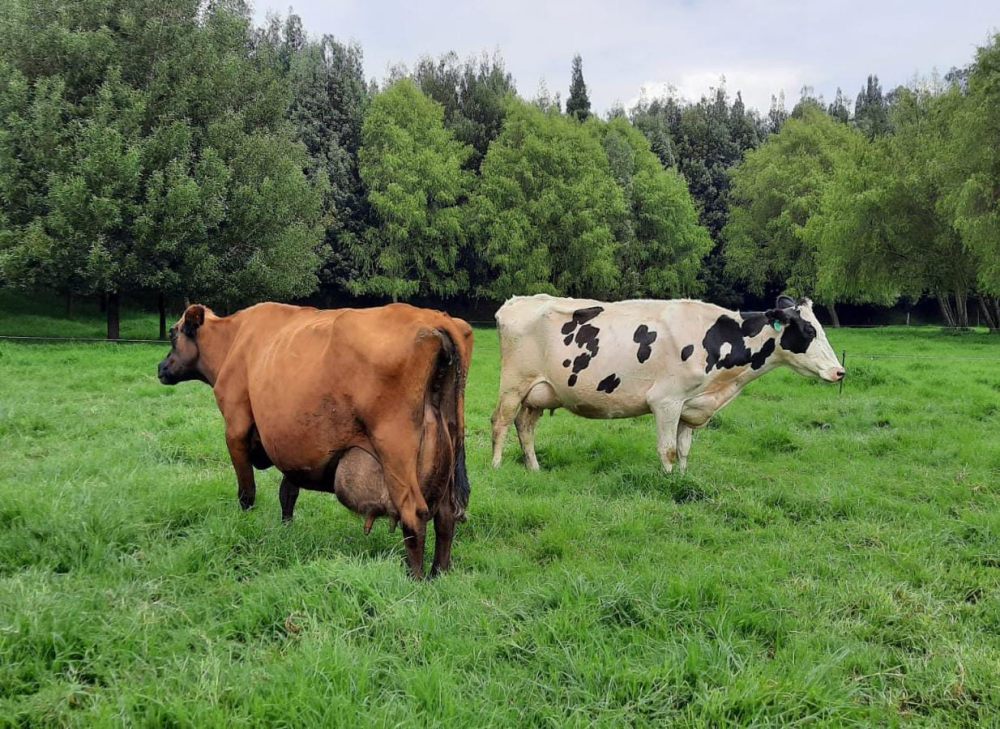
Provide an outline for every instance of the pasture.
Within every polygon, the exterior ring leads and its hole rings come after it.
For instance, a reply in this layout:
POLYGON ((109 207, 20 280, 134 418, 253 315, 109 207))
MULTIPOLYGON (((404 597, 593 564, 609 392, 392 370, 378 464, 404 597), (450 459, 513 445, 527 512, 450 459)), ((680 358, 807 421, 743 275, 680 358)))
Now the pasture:
MULTIPOLYGON (((0 343, 0 725, 336 726, 791 725, 996 725, 1000 712, 1000 337, 896 328, 827 332, 836 351, 848 349, 846 391, 780 370, 754 383, 695 438, 688 475, 667 477, 659 469, 653 419, 589 422, 561 411, 538 424, 539 473, 525 472, 512 431, 501 470, 490 470, 489 417, 495 402, 499 363, 496 332, 479 329, 467 396, 471 513, 456 535, 453 572, 434 582, 414 583, 405 574, 401 536, 380 521, 366 539, 360 521, 329 495, 303 491, 292 526, 280 524, 276 473, 259 474, 258 508, 241 514, 219 415, 208 387, 196 382, 164 388, 154 373, 168 346, 0 343), (864 359, 862 352, 908 357, 864 359)), ((48 333, 101 334, 96 318, 72 323, 33 321, 48 333)), ((123 321, 124 337, 156 330, 149 318, 123 321)), ((8 312, 0 323, 24 322, 8 312)))

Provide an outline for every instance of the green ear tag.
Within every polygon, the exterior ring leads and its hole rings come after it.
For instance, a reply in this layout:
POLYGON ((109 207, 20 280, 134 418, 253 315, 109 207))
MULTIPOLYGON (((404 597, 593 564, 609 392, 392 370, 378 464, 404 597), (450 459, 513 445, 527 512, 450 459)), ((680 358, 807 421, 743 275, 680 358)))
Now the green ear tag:
POLYGON ((782 327, 782 326, 780 321, 776 321, 772 323, 775 330, 775 331, 780 332, 782 327))

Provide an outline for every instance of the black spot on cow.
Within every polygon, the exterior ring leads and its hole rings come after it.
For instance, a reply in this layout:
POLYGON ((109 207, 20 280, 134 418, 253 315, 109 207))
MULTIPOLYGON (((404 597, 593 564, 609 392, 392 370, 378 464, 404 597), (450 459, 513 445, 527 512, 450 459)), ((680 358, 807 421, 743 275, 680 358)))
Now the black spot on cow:
POLYGON ((573 374, 576 375, 588 367, 592 358, 591 354, 587 352, 583 352, 573 359, 573 374))
POLYGON ((633 341, 639 344, 637 355, 638 363, 644 363, 651 355, 652 350, 651 345, 656 339, 658 335, 656 331, 650 331, 647 325, 643 324, 638 327, 635 332, 633 337, 633 341))
POLYGON ((603 391, 610 394, 621 384, 621 379, 615 374, 613 373, 601 380, 597 387, 597 391, 603 391))
MULTIPOLYGON (((797 309, 793 307, 769 309, 764 315, 768 322, 775 324, 780 323, 782 330, 780 342, 781 347, 790 352, 800 354, 806 352, 812 341, 816 338, 817 334, 815 327, 803 318, 797 309)), ((783 296, 778 299, 779 303, 793 303, 789 297, 783 296)))
POLYGON ((694 349, 694 345, 689 344, 682 349, 681 353, 681 357, 682 361, 686 361, 693 353, 694 349))
POLYGON ((744 341, 742 325, 729 316, 721 315, 707 332, 702 342, 707 354, 706 374, 714 368, 725 369, 751 364, 758 370, 774 350, 773 340, 768 340, 770 347, 766 342, 758 353, 754 354, 744 341), (722 356, 722 348, 729 343, 729 352, 722 356))
POLYGON ((744 337, 755 337, 768 324, 768 318, 763 312, 739 312, 742 319, 741 330, 744 337))
POLYGON ((759 351, 755 353, 751 357, 751 367, 755 370, 760 369, 765 363, 767 359, 775 350, 775 343, 774 339, 767 339, 759 351))
POLYGON ((816 331, 814 327, 799 316, 792 323, 785 327, 784 331, 781 338, 781 346, 785 349, 791 352, 800 354, 806 352, 811 343, 816 337, 816 331))
MULTIPOLYGON (((577 374, 589 366, 591 360, 597 356, 600 343, 599 338, 600 328, 587 323, 604 311, 603 307, 597 306, 576 310, 573 314, 571 320, 564 324, 561 331, 565 336, 563 341, 565 345, 570 346, 575 342, 578 348, 586 350, 572 360, 573 372, 568 381, 568 386, 573 387, 578 379, 577 374)), ((570 361, 565 359, 563 366, 568 367, 570 361)))
POLYGON ((590 352, 592 357, 596 356, 599 348, 599 341, 598 337, 600 330, 596 327, 589 324, 584 324, 578 331, 575 338, 576 343, 580 348, 585 348, 590 352))
POLYGON ((570 320, 563 325, 561 332, 564 335, 572 334, 577 327, 587 323, 603 312, 603 307, 595 306, 574 311, 570 320))

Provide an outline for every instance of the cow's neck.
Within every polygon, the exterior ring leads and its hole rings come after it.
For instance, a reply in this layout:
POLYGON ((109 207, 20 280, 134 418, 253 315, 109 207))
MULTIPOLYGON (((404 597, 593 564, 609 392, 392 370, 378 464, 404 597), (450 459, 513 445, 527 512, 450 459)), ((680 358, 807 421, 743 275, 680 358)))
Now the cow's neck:
POLYGON ((232 317, 212 317, 207 319, 202 327, 197 331, 197 338, 199 350, 198 369, 210 386, 214 387, 219 373, 228 355, 239 326, 237 319, 232 317))
POLYGON ((768 327, 745 342, 753 354, 765 347, 768 340, 774 340, 775 350, 767 358, 761 367, 754 369, 750 364, 731 369, 722 368, 713 370, 709 378, 709 384, 705 392, 710 392, 722 402, 726 402, 736 395, 748 384, 781 365, 780 348, 778 344, 779 335, 768 327))

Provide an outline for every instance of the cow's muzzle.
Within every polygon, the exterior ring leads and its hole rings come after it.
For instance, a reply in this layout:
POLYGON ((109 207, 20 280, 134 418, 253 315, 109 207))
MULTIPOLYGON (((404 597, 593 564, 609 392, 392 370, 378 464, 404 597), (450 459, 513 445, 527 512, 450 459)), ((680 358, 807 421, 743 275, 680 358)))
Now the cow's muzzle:
POLYGON ((846 370, 841 367, 829 370, 823 375, 823 379, 829 382, 836 383, 842 381, 846 375, 846 370))
POLYGON ((159 362, 158 369, 158 378, 161 383, 165 385, 172 385, 176 384, 178 380, 170 371, 166 360, 159 362))

